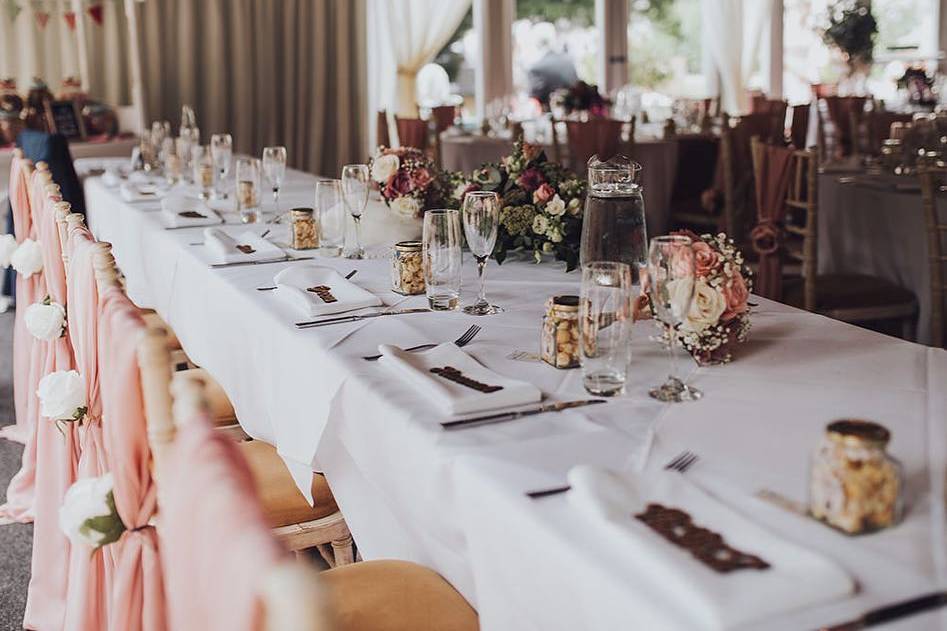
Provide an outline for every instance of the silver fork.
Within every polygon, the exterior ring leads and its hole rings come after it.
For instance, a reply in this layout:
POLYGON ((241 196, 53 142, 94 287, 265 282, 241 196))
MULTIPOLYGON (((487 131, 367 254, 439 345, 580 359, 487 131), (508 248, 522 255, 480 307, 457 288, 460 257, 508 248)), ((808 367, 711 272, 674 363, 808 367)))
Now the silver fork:
MULTIPOLYGON (((481 327, 477 325, 471 325, 459 338, 454 341, 454 344, 459 347, 463 347, 472 341, 476 335, 480 332, 481 327)), ((410 352, 426 350, 433 348, 438 345, 429 343, 408 348, 403 350, 410 352)), ((375 361, 381 358, 383 355, 378 355, 364 356, 363 359, 370 361, 375 361)))
MULTIPOLYGON (((665 465, 664 469, 684 473, 699 460, 699 456, 688 450, 685 450, 679 454, 665 465)), ((525 494, 532 499, 538 499, 563 493, 570 490, 571 486, 566 485, 558 487, 529 491, 525 494)))

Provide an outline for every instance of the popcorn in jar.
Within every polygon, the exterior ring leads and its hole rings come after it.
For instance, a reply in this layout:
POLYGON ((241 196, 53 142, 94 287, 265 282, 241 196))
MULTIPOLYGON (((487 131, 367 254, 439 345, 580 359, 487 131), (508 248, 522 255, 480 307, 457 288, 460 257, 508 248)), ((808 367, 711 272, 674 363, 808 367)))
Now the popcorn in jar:
POLYGON ((298 250, 313 249, 318 248, 320 244, 320 237, 317 224, 314 217, 314 210, 310 208, 294 208, 291 210, 292 224, 291 232, 292 236, 292 242, 291 247, 298 250))
POLYGON ((813 516, 848 534, 858 534, 888 527, 897 523, 901 517, 903 476, 900 463, 884 451, 890 439, 890 432, 880 424, 864 420, 846 419, 832 422, 827 426, 825 437, 814 453, 811 465, 809 507, 813 516))
POLYGON ((572 295, 561 295, 549 298, 546 303, 546 312, 543 318, 541 345, 541 356, 544 361, 557 368, 564 369, 577 367, 579 363, 579 338, 578 313, 579 297, 572 295))
POLYGON ((395 244, 392 254, 392 291, 404 295, 417 295, 425 293, 425 282, 422 264, 422 245, 420 241, 403 241, 395 244))

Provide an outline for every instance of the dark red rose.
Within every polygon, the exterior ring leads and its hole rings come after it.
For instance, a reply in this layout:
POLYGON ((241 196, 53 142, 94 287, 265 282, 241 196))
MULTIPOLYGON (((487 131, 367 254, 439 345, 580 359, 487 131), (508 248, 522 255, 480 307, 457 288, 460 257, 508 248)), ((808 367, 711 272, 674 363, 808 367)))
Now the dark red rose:
POLYGON ((412 177, 414 183, 414 187, 418 189, 424 189, 429 185, 433 178, 428 169, 422 167, 417 169, 413 172, 412 177))
POLYGON ((516 181, 516 184, 528 192, 531 193, 544 183, 544 178, 542 172, 535 168, 529 168, 522 173, 516 181))
POLYGON ((391 177, 385 187, 384 194, 387 199, 391 199, 410 194, 414 189, 414 184, 410 176, 404 170, 399 170, 396 174, 391 177))

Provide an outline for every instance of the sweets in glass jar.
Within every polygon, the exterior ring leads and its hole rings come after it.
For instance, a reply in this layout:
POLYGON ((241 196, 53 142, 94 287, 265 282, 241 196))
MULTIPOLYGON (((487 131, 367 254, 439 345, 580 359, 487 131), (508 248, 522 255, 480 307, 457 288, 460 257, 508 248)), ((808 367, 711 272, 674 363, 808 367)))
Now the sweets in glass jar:
POLYGON ((541 345, 541 356, 544 361, 557 368, 563 369, 577 367, 579 363, 579 340, 578 313, 579 297, 572 295, 560 295, 551 297, 546 302, 546 311, 543 318, 541 345))
POLYGON ((391 271, 392 285, 392 291, 404 295, 417 295, 425 293, 425 282, 422 264, 422 245, 420 241, 403 241, 395 244, 392 254, 392 267, 391 271))
POLYGON ((864 420, 847 419, 835 421, 827 426, 825 436, 812 457, 809 485, 809 508, 813 516, 848 534, 857 534, 889 527, 898 522, 901 514, 903 477, 900 463, 884 451, 890 439, 890 432, 880 424, 864 420))
POLYGON ((293 208, 291 211, 292 223, 291 231, 292 239, 291 247, 298 250, 318 248, 320 244, 319 231, 314 215, 314 210, 310 208, 293 208))

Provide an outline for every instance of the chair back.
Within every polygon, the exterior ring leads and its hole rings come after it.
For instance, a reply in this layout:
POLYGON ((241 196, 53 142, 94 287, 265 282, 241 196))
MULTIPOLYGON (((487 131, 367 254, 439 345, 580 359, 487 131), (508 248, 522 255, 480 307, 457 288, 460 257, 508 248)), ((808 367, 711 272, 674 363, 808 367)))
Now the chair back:
POLYGON ((400 147, 412 147, 422 151, 426 151, 428 147, 428 121, 417 118, 403 118, 395 116, 395 119, 398 133, 399 143, 400 147))
POLYGON ((431 115, 434 121, 435 133, 439 134, 453 125, 457 112, 457 107, 453 105, 442 105, 431 108, 431 115))
POLYGON ((74 167, 67 139, 61 134, 53 134, 29 129, 25 129, 17 136, 17 144, 22 150, 25 156, 36 164, 43 162, 47 163, 52 177, 61 188, 62 199, 71 203, 73 211, 84 214, 85 210, 85 201, 80 181, 74 167))
POLYGON ((889 139, 892 123, 912 123, 912 114, 907 114, 885 111, 873 110, 864 114, 864 133, 859 136, 865 139, 868 146, 864 146, 865 151, 871 155, 879 155, 885 139, 889 139))
POLYGON ((809 124, 810 104, 794 105, 791 109, 790 141, 795 148, 800 150, 807 149, 807 141, 809 124))
POLYGON ((922 199, 928 247, 931 305, 931 338, 933 347, 947 347, 947 316, 945 316, 947 295, 947 213, 944 209, 944 185, 947 180, 947 170, 939 169, 926 169, 921 172, 922 199))
POLYGON ((745 115, 739 118, 734 126, 724 126, 720 141, 719 171, 721 176, 724 204, 722 229, 737 243, 746 241, 746 234, 755 219, 754 181, 751 142, 753 138, 767 140, 772 138, 774 118, 770 113, 745 115))
POLYGON ((633 138, 634 120, 630 122, 605 118, 592 118, 585 121, 569 120, 565 121, 569 154, 570 167, 579 174, 585 173, 588 161, 592 156, 597 155, 603 160, 623 153, 630 156, 633 138), (622 136, 629 134, 628 141, 622 136))
POLYGON ((756 293, 770 299, 780 299, 782 295, 782 265, 783 219, 787 210, 786 203, 787 195, 790 188, 792 159, 795 151, 790 147, 768 144, 754 136, 751 147, 752 152, 757 214, 757 222, 750 234, 753 248, 759 256, 759 264, 757 274, 756 293))
POLYGON ((825 144, 835 146, 834 157, 842 157, 851 155, 855 149, 853 141, 857 134, 857 124, 861 119, 867 97, 863 96, 822 96, 819 101, 821 127, 820 132, 825 137, 833 141, 825 144))
POLYGON ((376 145, 391 147, 391 140, 389 131, 387 111, 383 110, 377 111, 376 140, 376 145))

